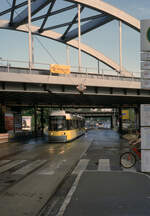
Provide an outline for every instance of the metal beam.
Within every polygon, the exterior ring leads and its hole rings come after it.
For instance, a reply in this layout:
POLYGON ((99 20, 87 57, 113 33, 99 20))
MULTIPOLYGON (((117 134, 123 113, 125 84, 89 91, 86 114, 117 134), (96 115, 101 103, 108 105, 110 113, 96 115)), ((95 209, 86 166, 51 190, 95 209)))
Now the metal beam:
MULTIPOLYGON (((91 56, 107 65, 109 67, 113 69, 118 72, 120 71, 120 66, 115 62, 109 58, 105 56, 100 51, 93 49, 93 48, 86 45, 82 43, 81 44, 81 48, 82 52, 83 52, 91 56)), ((73 47, 77 49, 78 49, 78 42, 77 40, 73 40, 69 41, 66 43, 61 39, 62 34, 54 32, 55 31, 44 31, 44 32, 40 34, 37 26, 31 26, 32 34, 45 37, 62 43, 68 44, 68 45, 73 47)), ((9 26, 9 21, 7 20, 0 20, 0 29, 7 29, 20 31, 27 32, 27 29, 26 25, 19 26, 17 29, 13 28, 9 26)), ((122 75, 125 76, 131 76, 133 75, 124 68, 122 68, 122 75)))
MULTIPOLYGON (((64 40, 66 35, 72 26, 76 21, 78 16, 78 12, 73 19, 71 23, 66 30, 62 36, 63 41, 64 40)), ((82 6, 80 10, 80 13, 83 11, 84 7, 82 6)))
MULTIPOLYGON (((105 24, 115 19, 113 18, 115 17, 113 17, 109 15, 102 15, 102 16, 94 20, 90 21, 87 23, 81 26, 81 35, 86 33, 105 24)), ((66 41, 66 42, 71 40, 77 37, 78 35, 78 30, 77 28, 71 31, 66 35, 64 40, 66 41)))
MULTIPOLYGON (((52 12, 47 15, 51 15, 49 16, 55 15, 66 11, 76 8, 76 5, 72 5, 67 7, 66 7, 52 12)), ((37 21, 46 17, 46 14, 39 16, 32 19, 32 22, 37 21)))
MULTIPOLYGON (((24 6, 28 4, 28 1, 25 1, 20 4, 16 5, 14 9, 17 9, 24 6)), ((4 15, 10 12, 11 12, 12 8, 12 7, 8 9, 1 12, 0 11, 0 16, 4 15)))
POLYGON ((51 13, 53 7, 56 1, 57 0, 53 0, 51 3, 45 18, 44 19, 42 24, 39 30, 39 32, 42 32, 46 22, 51 13))
POLYGON ((13 21, 14 12, 16 3, 16 0, 13 0, 11 13, 10 20, 10 25, 12 25, 13 21))
MULTIPOLYGON (((73 22, 65 22, 67 23, 63 23, 58 25, 48 27, 43 29, 43 31, 51 30, 54 29, 67 26, 71 24, 73 22)), ((84 22, 90 20, 92 20, 93 18, 93 20, 102 16, 101 14, 99 15, 97 15, 88 17, 81 19, 80 18, 80 22, 84 22)), ((78 22, 76 19, 75 24, 78 22)))
MULTIPOLYGON (((33 15, 35 14, 49 4, 52 0, 37 0, 32 2, 31 14, 33 15)), ((28 19, 28 8, 26 7, 23 11, 16 16, 14 20, 14 26, 16 27, 23 24, 27 23, 28 19)))
POLYGON ((135 18, 134 17, 119 9, 101 0, 67 0, 65 1, 72 2, 78 4, 78 3, 85 6, 101 12, 104 12, 112 16, 114 16, 115 19, 122 20, 122 22, 129 26, 137 31, 141 30, 140 29, 140 21, 135 18))

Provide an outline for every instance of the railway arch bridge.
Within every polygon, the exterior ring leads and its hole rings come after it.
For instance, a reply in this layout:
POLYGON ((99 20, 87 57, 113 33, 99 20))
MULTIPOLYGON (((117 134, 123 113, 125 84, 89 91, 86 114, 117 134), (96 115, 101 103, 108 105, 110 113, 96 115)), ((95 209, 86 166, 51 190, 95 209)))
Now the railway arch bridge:
POLYGON ((41 105, 60 106, 89 106, 93 107, 100 106, 111 106, 132 105, 144 103, 149 103, 149 90, 142 90, 140 78, 133 77, 131 73, 110 58, 99 51, 83 43, 79 43, 79 27, 81 36, 87 34, 93 30, 101 27, 108 23, 118 20, 136 31, 140 32, 140 21, 121 10, 103 1, 95 0, 31 0, 31 17, 32 25, 28 26, 28 5, 29 1, 21 1, 18 4, 16 0, 11 1, 13 2, 7 1, 9 5, 8 9, 3 9, 0 13, 0 28, 3 29, 25 32, 31 31, 32 34, 48 38, 72 47, 79 49, 80 46, 81 51, 93 57, 111 68, 116 73, 117 71, 117 76, 105 76, 90 74, 81 74, 79 73, 73 74, 69 77, 65 76, 56 77, 47 75, 45 71, 38 70, 38 74, 34 74, 35 70, 32 70, 32 74, 25 69, 20 68, 1 68, 0 85, 1 96, 0 97, 0 104, 8 106, 22 106, 26 105, 35 106, 41 105), (79 85, 81 80, 85 83, 87 89, 83 92, 78 91, 76 87, 79 85), (66 15, 68 12, 67 21, 60 23, 61 17, 66 15), (84 15, 79 24, 79 13, 85 14, 84 15))

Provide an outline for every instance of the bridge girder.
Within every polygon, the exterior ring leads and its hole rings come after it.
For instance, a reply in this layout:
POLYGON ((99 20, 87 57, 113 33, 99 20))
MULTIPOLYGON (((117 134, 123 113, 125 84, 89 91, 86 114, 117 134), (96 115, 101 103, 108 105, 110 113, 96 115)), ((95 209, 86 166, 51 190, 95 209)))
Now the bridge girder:
MULTIPOLYGON (((44 28, 46 22, 49 16, 55 15, 66 11, 75 8, 77 4, 81 4, 83 8, 85 7, 90 8, 100 13, 98 17, 86 23, 81 26, 81 34, 84 34, 109 22, 115 19, 120 20, 124 23, 137 31, 140 31, 140 21, 121 10, 109 4, 102 1, 96 0, 65 0, 73 4, 68 7, 60 9, 56 11, 52 11, 52 9, 56 1, 57 0, 32 0, 32 8, 31 10, 32 16, 45 7, 49 4, 49 9, 45 15, 33 18, 32 20, 36 21, 39 19, 44 19, 41 26, 37 27, 33 26, 31 27, 32 33, 38 35, 49 38, 76 48, 78 48, 78 44, 76 40, 74 40, 78 35, 78 29, 76 28, 73 30, 69 31, 70 29, 61 34, 48 30, 49 27, 44 28)), ((15 4, 16 1, 13 1, 13 4, 11 8, 7 10, 0 13, 0 16, 9 12, 11 12, 11 17, 10 22, 5 21, 0 19, 0 28, 27 32, 26 26, 23 24, 27 23, 28 17, 28 12, 27 7, 14 18, 13 17, 14 11, 19 7, 23 6, 27 4, 27 2, 23 2, 22 4, 16 5, 15 4)), ((81 46, 81 50, 87 54, 97 59, 102 62, 106 65, 118 72, 120 72, 120 68, 118 64, 109 58, 105 56, 100 52, 82 43, 81 46)), ((122 75, 126 76, 130 76, 132 75, 123 68, 122 71, 122 75)), ((68 27, 76 23, 77 20, 72 21, 67 23, 68 27)), ((53 29, 58 26, 57 25, 52 27, 53 29)))
MULTIPOLYGON (((82 52, 83 52, 89 55, 102 62, 106 65, 113 69, 114 70, 118 72, 120 71, 120 66, 115 62, 100 52, 94 49, 83 43, 81 43, 81 48, 82 52)), ((65 43, 61 38, 62 36, 63 35, 50 30, 39 33, 38 28, 39 30, 39 28, 35 26, 31 26, 32 35, 33 34, 38 35, 44 37, 49 38, 56 41, 63 43, 64 43, 77 49, 78 49, 78 41, 76 40, 72 40, 65 43)), ((0 20, 0 28, 4 29, 8 29, 25 32, 28 32, 27 26, 26 25, 22 25, 14 29, 14 28, 9 26, 9 21, 4 20, 0 20)), ((130 73, 123 68, 122 71, 122 75, 127 76, 131 76, 131 73, 130 73)))
POLYGON ((110 15, 114 17, 115 19, 120 20, 127 25, 134 29, 138 31, 140 31, 140 21, 134 17, 119 9, 101 0, 67 0, 65 1, 82 4, 87 7, 94 9, 100 12, 103 12, 110 15))
MULTIPOLYGON (((25 23, 27 23, 28 19, 28 7, 27 7, 15 17, 13 21, 13 25, 16 27, 25 23)), ((32 2, 31 13, 32 16, 36 14, 39 11, 49 4, 52 0, 37 0, 39 1, 34 1, 32 2)))

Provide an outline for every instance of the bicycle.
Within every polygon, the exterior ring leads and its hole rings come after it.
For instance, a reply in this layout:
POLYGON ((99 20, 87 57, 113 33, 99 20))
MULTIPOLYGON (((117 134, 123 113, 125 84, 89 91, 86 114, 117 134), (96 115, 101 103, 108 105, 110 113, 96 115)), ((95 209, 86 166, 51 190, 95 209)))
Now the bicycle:
POLYGON ((139 149, 136 147, 131 147, 131 151, 127 152, 124 152, 120 157, 120 164, 125 168, 130 168, 134 166, 136 163, 138 157, 139 161, 141 158, 141 153, 140 149, 139 149))

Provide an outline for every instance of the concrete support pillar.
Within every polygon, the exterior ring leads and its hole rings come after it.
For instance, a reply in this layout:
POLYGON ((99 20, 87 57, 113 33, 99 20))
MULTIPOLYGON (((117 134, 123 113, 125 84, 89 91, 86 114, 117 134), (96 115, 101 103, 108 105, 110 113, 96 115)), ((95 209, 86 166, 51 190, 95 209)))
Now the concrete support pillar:
POLYGON ((34 110, 34 135, 37 136, 37 109, 35 105, 34 110))
POLYGON ((118 125, 117 124, 118 117, 117 119, 117 114, 116 110, 115 110, 112 117, 113 119, 113 128, 117 129, 118 125))
POLYGON ((119 109, 119 133, 122 133, 122 110, 120 106, 119 109))
POLYGON ((140 107, 139 105, 136 109, 135 107, 135 117, 136 125, 136 129, 139 130, 140 128, 141 121, 140 120, 140 107))
POLYGON ((0 106, 0 133, 2 133, 6 132, 5 127, 5 106, 1 105, 0 106))
POLYGON ((113 120, 113 116, 111 116, 111 128, 114 128, 113 120))
POLYGON ((41 108, 41 136, 43 136, 44 127, 44 123, 43 112, 43 108, 41 108))

